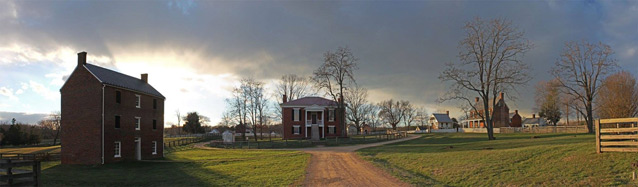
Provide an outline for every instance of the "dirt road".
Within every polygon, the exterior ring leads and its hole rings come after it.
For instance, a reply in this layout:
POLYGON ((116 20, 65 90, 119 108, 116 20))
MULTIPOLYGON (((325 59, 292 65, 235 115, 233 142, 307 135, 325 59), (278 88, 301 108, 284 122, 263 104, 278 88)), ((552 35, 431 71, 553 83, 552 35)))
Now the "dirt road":
POLYGON ((410 136, 410 137, 402 139, 376 143, 350 146, 309 148, 295 149, 312 154, 311 160, 306 172, 306 177, 303 186, 381 186, 385 187, 392 186, 411 186, 386 173, 380 169, 373 166, 372 164, 362 160, 353 152, 358 149, 376 146, 403 141, 414 139, 420 136, 410 136))

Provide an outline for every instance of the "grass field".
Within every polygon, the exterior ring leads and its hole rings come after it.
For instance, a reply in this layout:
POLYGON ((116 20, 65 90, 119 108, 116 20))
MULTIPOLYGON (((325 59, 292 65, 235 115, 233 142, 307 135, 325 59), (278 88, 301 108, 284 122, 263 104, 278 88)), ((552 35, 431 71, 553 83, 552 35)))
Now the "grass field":
POLYGON ((55 145, 57 146, 50 146, 34 147, 30 147, 2 148, 0 149, 0 153, 17 153, 24 154, 43 153, 47 153, 45 152, 54 153, 59 153, 60 151, 60 145, 55 145))
POLYGON ((285 186, 302 182, 304 174, 310 155, 294 151, 250 150, 207 150, 191 149, 188 150, 170 153, 163 162, 131 162, 92 166, 59 165, 60 161, 43 163, 43 186, 285 186))
POLYGON ((583 134, 497 134, 497 140, 487 142, 485 134, 450 134, 428 134, 418 139, 396 144, 359 150, 358 154, 364 158, 373 162, 404 181, 422 186, 595 186, 608 185, 617 186, 621 185, 632 186, 638 185, 635 181, 631 181, 631 173, 638 168, 632 168, 631 163, 638 159, 638 153, 611 153, 595 154, 595 135, 583 134))

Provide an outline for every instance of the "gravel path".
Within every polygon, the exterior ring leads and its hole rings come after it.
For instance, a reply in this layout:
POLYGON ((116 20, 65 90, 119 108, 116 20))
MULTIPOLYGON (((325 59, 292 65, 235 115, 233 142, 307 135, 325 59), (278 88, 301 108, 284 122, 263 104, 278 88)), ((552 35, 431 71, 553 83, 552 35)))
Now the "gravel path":
POLYGON ((409 136, 409 137, 397 140, 388 141, 375 143, 350 146, 308 148, 294 149, 312 154, 311 160, 306 172, 306 177, 303 186, 381 186, 385 187, 390 186, 411 186, 386 173, 380 169, 375 167, 371 163, 361 160, 354 152, 355 150, 414 139, 420 136, 409 136))

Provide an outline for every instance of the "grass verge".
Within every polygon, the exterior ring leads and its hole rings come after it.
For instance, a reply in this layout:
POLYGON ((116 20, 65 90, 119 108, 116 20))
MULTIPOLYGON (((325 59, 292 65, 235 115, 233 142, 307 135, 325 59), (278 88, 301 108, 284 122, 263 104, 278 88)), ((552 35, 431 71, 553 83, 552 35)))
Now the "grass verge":
POLYGON ((497 140, 487 141, 485 134, 428 134, 417 139, 405 142, 358 150, 358 154, 401 179, 405 181, 416 185, 439 186, 597 186, 606 185, 617 186, 621 185, 634 186, 638 185, 636 181, 631 181, 631 172, 637 170, 630 165, 638 159, 638 153, 611 153, 595 154, 595 139, 593 135, 585 134, 497 134, 497 140))

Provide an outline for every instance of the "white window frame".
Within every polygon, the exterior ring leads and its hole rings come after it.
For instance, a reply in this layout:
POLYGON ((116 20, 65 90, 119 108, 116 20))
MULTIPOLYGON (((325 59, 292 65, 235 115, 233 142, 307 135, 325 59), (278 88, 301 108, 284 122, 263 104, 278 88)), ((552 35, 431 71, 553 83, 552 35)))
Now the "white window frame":
POLYGON ((135 125, 135 130, 140 130, 141 128, 141 117, 135 117, 136 120, 135 125))
POLYGON ((335 134, 336 132, 335 126, 331 125, 332 126, 328 126, 328 134, 335 134))
POLYGON ((292 109, 295 111, 293 113, 294 117, 294 121, 300 121, 300 110, 301 109, 297 108, 292 109))
POLYGON ((116 158, 120 158, 121 156, 121 141, 115 141, 114 146, 115 150, 114 148, 115 153, 114 151, 114 157, 116 158))
POLYGON ((329 109, 328 114, 328 121, 330 122, 334 122, 335 118, 335 110, 333 109, 329 109))
POLYGON ((300 125, 293 125, 293 130, 294 128, 293 133, 295 135, 299 135, 300 133, 300 125))
POLYGON ((136 108, 141 108, 141 95, 136 94, 135 97, 136 95, 136 108))
POLYGON ((152 141, 152 154, 155 155, 157 154, 157 141, 152 141))

